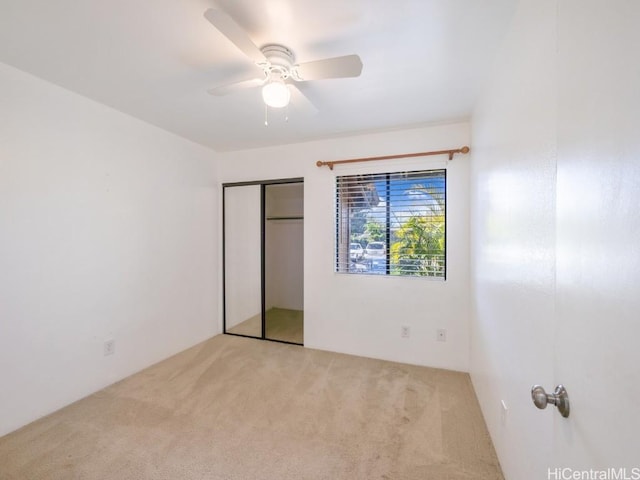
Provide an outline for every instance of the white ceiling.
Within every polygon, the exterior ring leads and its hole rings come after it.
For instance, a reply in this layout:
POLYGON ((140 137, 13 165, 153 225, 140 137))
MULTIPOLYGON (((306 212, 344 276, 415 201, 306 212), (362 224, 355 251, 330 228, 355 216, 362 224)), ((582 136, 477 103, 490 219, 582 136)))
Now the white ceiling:
POLYGON ((191 140, 221 151, 250 148, 468 118, 514 11, 517 0, 93 0, 0 0, 0 61, 13 66, 191 140), (291 48, 299 62, 357 53, 365 64, 359 78, 321 80, 297 85, 320 111, 314 115, 296 108, 295 101, 289 108, 287 123, 281 110, 270 110, 270 126, 264 127, 264 110, 259 89, 246 90, 226 97, 215 97, 205 93, 208 88, 259 73, 254 65, 203 17, 205 9, 216 6, 231 15, 247 32, 258 46, 268 43, 281 43, 291 48))

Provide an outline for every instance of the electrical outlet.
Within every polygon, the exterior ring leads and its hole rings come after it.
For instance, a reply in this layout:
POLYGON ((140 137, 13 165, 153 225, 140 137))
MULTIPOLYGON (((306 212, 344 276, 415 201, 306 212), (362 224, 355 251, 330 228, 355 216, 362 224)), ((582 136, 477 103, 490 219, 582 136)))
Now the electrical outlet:
POLYGON ((113 339, 109 339, 104 342, 103 350, 104 356, 107 356, 115 354, 115 340, 113 339))
POLYGON ((446 329, 438 329, 437 332, 437 341, 442 342, 446 342, 447 340, 447 333, 446 329))
POLYGON ((407 325, 403 325, 401 328, 401 337, 404 338, 409 338, 411 334, 411 327, 407 325))

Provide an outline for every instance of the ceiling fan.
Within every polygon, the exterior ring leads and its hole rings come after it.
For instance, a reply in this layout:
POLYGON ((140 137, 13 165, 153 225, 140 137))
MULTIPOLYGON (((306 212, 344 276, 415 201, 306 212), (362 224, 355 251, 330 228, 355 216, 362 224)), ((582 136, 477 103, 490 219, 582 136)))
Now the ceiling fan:
POLYGON ((335 78, 358 77, 362 70, 362 63, 360 57, 355 54, 296 64, 291 50, 285 46, 277 44, 268 44, 258 48, 243 29, 237 24, 233 18, 221 10, 210 8, 205 11, 204 16, 209 22, 255 63, 262 72, 257 78, 222 85, 209 89, 208 93, 218 96, 226 95, 246 88, 262 87, 262 97, 266 105, 275 108, 282 108, 289 104, 292 92, 296 97, 296 101, 303 103, 315 110, 312 104, 294 84, 298 82, 335 78))

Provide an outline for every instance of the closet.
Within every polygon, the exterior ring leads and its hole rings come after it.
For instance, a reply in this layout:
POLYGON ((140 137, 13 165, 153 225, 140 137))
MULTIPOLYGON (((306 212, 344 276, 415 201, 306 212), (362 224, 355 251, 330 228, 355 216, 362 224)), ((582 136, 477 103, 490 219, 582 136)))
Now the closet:
POLYGON ((301 178, 270 181, 223 184, 223 259, 224 333, 303 345, 303 277, 304 231, 303 218, 304 206, 303 201, 304 185, 301 178))

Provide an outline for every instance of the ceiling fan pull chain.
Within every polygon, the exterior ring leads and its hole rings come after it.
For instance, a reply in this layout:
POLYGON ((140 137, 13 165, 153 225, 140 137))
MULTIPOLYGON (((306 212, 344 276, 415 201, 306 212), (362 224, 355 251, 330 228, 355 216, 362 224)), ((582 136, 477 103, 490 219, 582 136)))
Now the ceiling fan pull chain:
POLYGON ((268 126, 268 107, 265 103, 265 121, 264 123, 267 128, 268 126))

